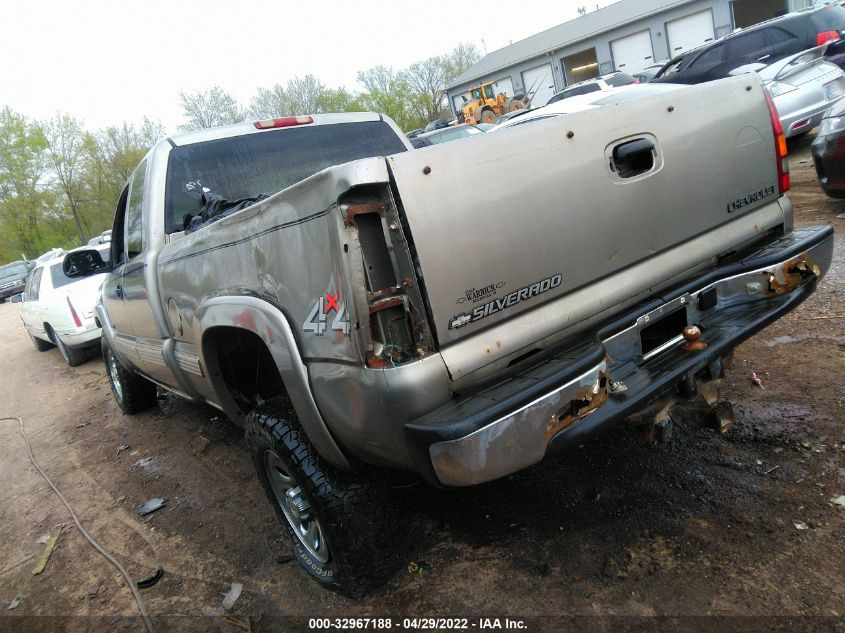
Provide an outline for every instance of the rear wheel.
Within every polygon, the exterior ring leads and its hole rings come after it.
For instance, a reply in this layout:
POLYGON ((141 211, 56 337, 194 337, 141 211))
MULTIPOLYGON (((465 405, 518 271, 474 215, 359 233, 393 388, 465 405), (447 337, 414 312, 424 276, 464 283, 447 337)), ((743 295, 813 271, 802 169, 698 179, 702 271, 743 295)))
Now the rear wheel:
POLYGON ((76 349, 68 347, 54 331, 53 338, 61 355, 67 364, 71 367, 75 367, 85 362, 88 357, 87 349, 76 349))
POLYGON ((400 560, 396 517, 391 517, 387 486, 377 477, 341 471, 326 463, 314 448, 298 423, 287 398, 277 398, 261 404, 248 417, 245 427, 247 441, 259 479, 282 525, 298 563, 315 580, 348 596, 358 596, 387 580, 397 568, 400 560))
POLYGON ((105 339, 102 339, 102 350, 111 389, 116 402, 123 412, 127 414, 135 414, 155 406, 157 390, 155 384, 123 366, 113 352, 105 339))
POLYGON ((46 351, 52 348, 54 346, 48 342, 33 336, 29 334, 33 344, 37 351, 42 352, 46 351))

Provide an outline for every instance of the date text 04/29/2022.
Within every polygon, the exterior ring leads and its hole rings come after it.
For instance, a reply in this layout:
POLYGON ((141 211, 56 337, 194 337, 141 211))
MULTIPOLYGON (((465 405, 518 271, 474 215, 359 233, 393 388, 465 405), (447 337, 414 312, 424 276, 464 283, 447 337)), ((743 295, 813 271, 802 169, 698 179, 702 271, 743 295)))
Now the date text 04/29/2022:
POLYGON ((307 622, 310 630, 338 630, 342 631, 363 630, 389 630, 406 631, 427 630, 431 631, 454 630, 527 630, 527 624, 522 619, 502 618, 430 618, 426 617, 397 619, 389 618, 312 618, 307 622))

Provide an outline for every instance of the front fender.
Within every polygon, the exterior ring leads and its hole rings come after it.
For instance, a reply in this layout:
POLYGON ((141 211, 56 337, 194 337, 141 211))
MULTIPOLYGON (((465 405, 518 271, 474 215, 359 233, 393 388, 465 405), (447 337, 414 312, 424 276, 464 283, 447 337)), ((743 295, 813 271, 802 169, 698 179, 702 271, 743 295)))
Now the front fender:
MULTIPOLYGON (((306 367, 302 361, 293 332, 283 312, 271 304, 253 296, 213 297, 197 309, 196 318, 199 323, 201 345, 199 349, 202 365, 207 368, 217 367, 205 344, 205 334, 214 327, 240 328, 252 332, 262 340, 273 358, 301 424, 313 445, 322 456, 337 467, 350 470, 351 466, 329 431, 315 402, 311 391, 306 367)), ((231 397, 220 373, 209 371, 209 380, 220 404, 233 419, 242 418, 242 414, 231 397)))

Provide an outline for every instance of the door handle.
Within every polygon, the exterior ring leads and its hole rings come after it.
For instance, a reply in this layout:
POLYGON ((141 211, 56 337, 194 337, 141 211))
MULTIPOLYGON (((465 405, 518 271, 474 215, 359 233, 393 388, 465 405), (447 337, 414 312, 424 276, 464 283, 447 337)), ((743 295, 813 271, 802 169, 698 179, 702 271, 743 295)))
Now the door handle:
POLYGON ((123 297, 123 291, 122 287, 119 283, 115 288, 115 295, 118 299, 123 297))
POLYGON ((611 170, 616 172, 621 178, 630 178, 650 171, 655 166, 655 144, 647 138, 640 138, 635 140, 628 141, 613 148, 610 166, 611 170))

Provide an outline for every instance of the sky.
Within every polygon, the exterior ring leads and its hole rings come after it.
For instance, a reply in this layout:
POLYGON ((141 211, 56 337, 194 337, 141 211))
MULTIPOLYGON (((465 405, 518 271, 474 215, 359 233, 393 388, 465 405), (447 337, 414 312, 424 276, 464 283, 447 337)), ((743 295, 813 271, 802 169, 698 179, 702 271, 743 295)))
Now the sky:
POLYGON ((451 51, 460 42, 474 42, 480 51, 492 51, 578 16, 577 8, 584 5, 590 12, 612 0, 523 0, 507 3, 474 3, 486 9, 471 14, 466 3, 438 0, 414 3, 373 0, 302 2, 255 0, 182 0, 131 2, 116 0, 29 0, 25 2, 0 1, 0 108, 7 106, 33 119, 46 119, 61 111, 81 120, 90 131, 125 122, 140 124, 144 116, 162 123, 170 134, 183 119, 178 95, 220 86, 245 106, 260 87, 284 84, 293 77, 313 74, 327 86, 359 90, 356 73, 381 64, 398 70, 423 59, 451 51))

